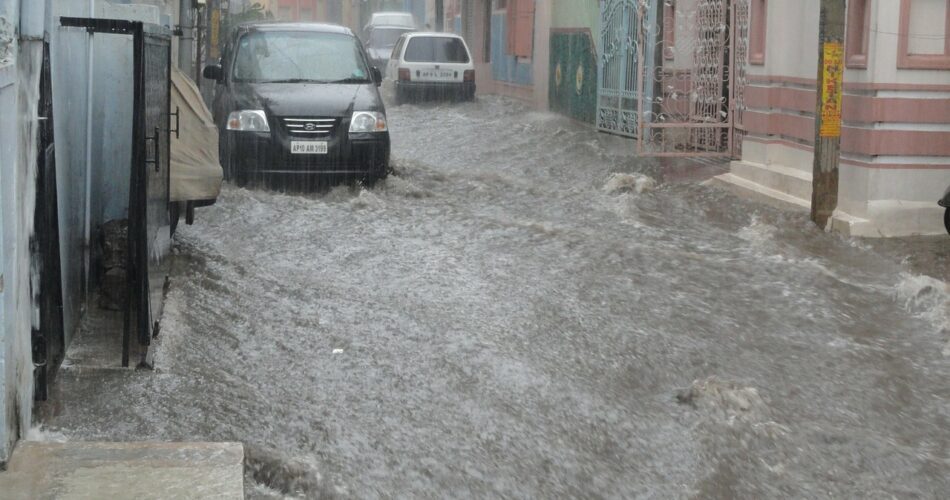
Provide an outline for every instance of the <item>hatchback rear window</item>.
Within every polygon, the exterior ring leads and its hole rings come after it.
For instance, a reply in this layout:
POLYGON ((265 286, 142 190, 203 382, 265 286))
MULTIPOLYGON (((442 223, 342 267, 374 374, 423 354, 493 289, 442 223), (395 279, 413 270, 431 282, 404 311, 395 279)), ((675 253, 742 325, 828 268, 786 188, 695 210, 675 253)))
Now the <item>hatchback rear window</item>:
POLYGON ((427 62, 450 63, 468 63, 470 59, 467 50, 461 40, 457 38, 445 37, 414 37, 409 42, 404 57, 407 62, 427 62))

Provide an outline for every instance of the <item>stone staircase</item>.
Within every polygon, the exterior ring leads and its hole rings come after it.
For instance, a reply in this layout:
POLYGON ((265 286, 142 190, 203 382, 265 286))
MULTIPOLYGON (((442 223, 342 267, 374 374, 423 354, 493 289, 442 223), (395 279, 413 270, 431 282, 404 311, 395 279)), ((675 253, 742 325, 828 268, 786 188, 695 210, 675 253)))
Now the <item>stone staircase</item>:
POLYGON ((0 472, 0 496, 6 500, 36 499, 244 499, 243 474, 244 450, 240 443, 99 442, 19 442, 15 449, 5 472, 0 472))

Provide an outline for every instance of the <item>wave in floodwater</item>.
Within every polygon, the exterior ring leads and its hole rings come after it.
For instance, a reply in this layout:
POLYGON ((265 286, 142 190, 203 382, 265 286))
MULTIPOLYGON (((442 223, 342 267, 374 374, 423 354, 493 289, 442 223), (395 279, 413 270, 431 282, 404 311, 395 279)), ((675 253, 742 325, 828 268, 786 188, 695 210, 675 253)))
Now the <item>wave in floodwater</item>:
POLYGON ((69 441, 64 432, 46 429, 41 425, 33 425, 27 432, 23 439, 26 441, 39 442, 46 442, 63 443, 69 441))
POLYGON ((925 319, 929 322, 939 331, 950 334, 950 286, 943 281, 927 276, 902 273, 900 281, 896 287, 896 297, 909 312, 925 319))
POLYGON ((622 173, 612 173, 603 187, 604 192, 608 194, 629 193, 633 193, 640 194, 647 191, 653 191, 656 187, 656 181, 648 176, 622 173))
POLYGON ((336 498, 345 493, 327 485, 319 470, 319 464, 297 460, 289 459, 286 454, 275 450, 250 445, 245 447, 245 471, 246 479, 251 486, 252 498, 314 498, 321 499, 336 498))

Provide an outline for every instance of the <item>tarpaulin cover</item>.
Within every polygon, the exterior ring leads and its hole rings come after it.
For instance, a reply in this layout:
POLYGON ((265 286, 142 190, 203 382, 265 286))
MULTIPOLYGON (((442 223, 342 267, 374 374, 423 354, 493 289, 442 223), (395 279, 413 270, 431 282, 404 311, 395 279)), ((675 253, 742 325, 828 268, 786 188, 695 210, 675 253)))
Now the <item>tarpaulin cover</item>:
POLYGON ((173 133, 171 138, 170 167, 170 201, 184 201, 213 200, 217 198, 220 191, 223 175, 218 156, 218 132, 210 112, 205 105, 195 84, 189 77, 173 66, 172 71, 171 103, 172 113, 177 106, 180 114, 178 139, 173 133))

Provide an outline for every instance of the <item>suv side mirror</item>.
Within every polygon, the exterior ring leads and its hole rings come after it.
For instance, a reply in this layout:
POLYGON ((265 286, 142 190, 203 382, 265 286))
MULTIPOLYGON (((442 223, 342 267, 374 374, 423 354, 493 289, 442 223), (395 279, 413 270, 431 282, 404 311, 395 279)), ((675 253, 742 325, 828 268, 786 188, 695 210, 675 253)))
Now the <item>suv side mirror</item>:
POLYGON ((214 64, 216 65, 208 65, 203 68, 202 74, 203 78, 219 82, 221 81, 223 74, 223 70, 221 65, 214 64))
POLYGON ((372 66, 371 71, 373 80, 377 87, 381 86, 383 78, 381 71, 378 67, 372 66))

